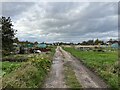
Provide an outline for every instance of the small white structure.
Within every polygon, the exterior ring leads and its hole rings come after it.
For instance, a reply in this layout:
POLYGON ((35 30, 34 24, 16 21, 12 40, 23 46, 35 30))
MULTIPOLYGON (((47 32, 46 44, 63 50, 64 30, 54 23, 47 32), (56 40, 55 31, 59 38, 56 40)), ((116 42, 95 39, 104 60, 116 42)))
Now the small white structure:
POLYGON ((41 51, 39 50, 34 50, 34 53, 41 53, 41 51))

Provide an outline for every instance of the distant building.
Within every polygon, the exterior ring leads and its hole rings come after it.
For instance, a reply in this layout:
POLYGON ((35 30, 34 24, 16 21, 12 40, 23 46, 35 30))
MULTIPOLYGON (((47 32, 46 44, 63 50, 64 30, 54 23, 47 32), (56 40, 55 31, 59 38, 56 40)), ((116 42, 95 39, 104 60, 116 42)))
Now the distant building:
POLYGON ((81 50, 89 50, 93 49, 98 48, 101 46, 99 45, 76 45, 75 48, 81 50))
POLYGON ((120 48, 120 46, 117 42, 112 44, 111 43, 111 48, 120 48))
POLYGON ((120 41, 115 40, 113 41, 107 41, 106 45, 107 43, 107 45, 111 45, 115 43, 119 43, 120 45, 120 41))
POLYGON ((46 48, 48 46, 45 44, 37 44, 37 47, 40 48, 46 48))
POLYGON ((92 48, 99 47, 99 45, 77 45, 74 47, 85 48, 92 48))
POLYGON ((34 46, 34 44, 27 44, 27 48, 33 48, 34 46))

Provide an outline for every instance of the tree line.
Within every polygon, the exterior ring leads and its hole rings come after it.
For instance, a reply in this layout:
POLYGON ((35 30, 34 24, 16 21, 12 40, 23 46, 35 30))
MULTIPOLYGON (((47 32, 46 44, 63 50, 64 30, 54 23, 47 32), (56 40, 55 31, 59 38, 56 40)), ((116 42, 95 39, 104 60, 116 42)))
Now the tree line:
MULTIPOLYGON (((2 16, 0 19, 0 33, 2 37, 1 36, 0 38, 2 38, 2 51, 1 49, 2 53, 2 54, 9 53, 14 50, 14 46, 13 43, 17 43, 22 45, 27 44, 38 44, 37 40, 36 42, 24 41, 19 41, 18 38, 15 37, 15 36, 17 32, 17 30, 13 29, 13 26, 12 21, 10 17, 7 18, 2 16)), ((51 44, 53 43, 48 43, 48 45, 98 45, 99 44, 103 45, 107 44, 103 41, 98 39, 94 40, 92 40, 84 41, 80 43, 74 44, 76 43, 70 42, 71 43, 59 42, 55 43, 51 44)), ((111 43, 115 42, 115 41, 111 39, 107 42, 111 42, 111 43)), ((45 44, 47 44, 46 42, 45 44)))
POLYGON ((104 41, 97 39, 96 40, 92 40, 84 41, 81 43, 78 44, 82 45, 99 45, 97 44, 105 45, 106 43, 104 41))

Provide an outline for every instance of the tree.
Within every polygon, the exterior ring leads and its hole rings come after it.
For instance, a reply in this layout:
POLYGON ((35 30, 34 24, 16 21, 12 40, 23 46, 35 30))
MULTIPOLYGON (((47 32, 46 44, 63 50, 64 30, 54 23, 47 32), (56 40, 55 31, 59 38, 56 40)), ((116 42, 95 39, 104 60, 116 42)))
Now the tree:
POLYGON ((88 45, 94 45, 94 41, 93 40, 89 40, 87 41, 88 45))
POLYGON ((13 44, 15 35, 17 30, 16 30, 12 28, 13 26, 12 22, 9 16, 7 19, 6 17, 2 17, 1 19, 0 17, 0 24, 1 24, 0 28, 2 32, 2 50, 4 51, 11 52, 13 49, 13 44))
POLYGON ((98 45, 99 43, 99 39, 96 39, 94 43, 96 44, 94 45, 98 45))
POLYGON ((39 43, 37 41, 33 43, 36 45, 39 43))
POLYGON ((108 42, 110 43, 108 44, 112 44, 113 42, 113 40, 111 38, 108 42))
POLYGON ((87 43, 88 42, 84 41, 80 44, 83 45, 87 45, 87 43))
POLYGON ((19 43, 19 39, 17 38, 15 38, 14 41, 15 43, 19 43))
POLYGON ((96 39, 94 43, 95 43, 95 45, 101 44, 102 45, 106 44, 104 42, 104 41, 97 39, 96 39))

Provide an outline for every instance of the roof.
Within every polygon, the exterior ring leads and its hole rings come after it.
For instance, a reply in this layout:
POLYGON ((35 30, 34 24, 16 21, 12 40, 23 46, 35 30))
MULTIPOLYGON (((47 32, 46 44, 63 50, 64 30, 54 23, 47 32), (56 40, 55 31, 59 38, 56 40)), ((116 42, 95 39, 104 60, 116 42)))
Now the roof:
POLYGON ((37 47, 42 48, 46 48, 48 46, 45 44, 37 44, 37 47))
POLYGON ((115 43, 110 46, 113 48, 120 48, 120 45, 117 43, 115 43))
POLYGON ((27 44, 27 47, 31 48, 35 45, 32 44, 27 44))
POLYGON ((13 45, 19 45, 17 43, 13 43, 13 45))

